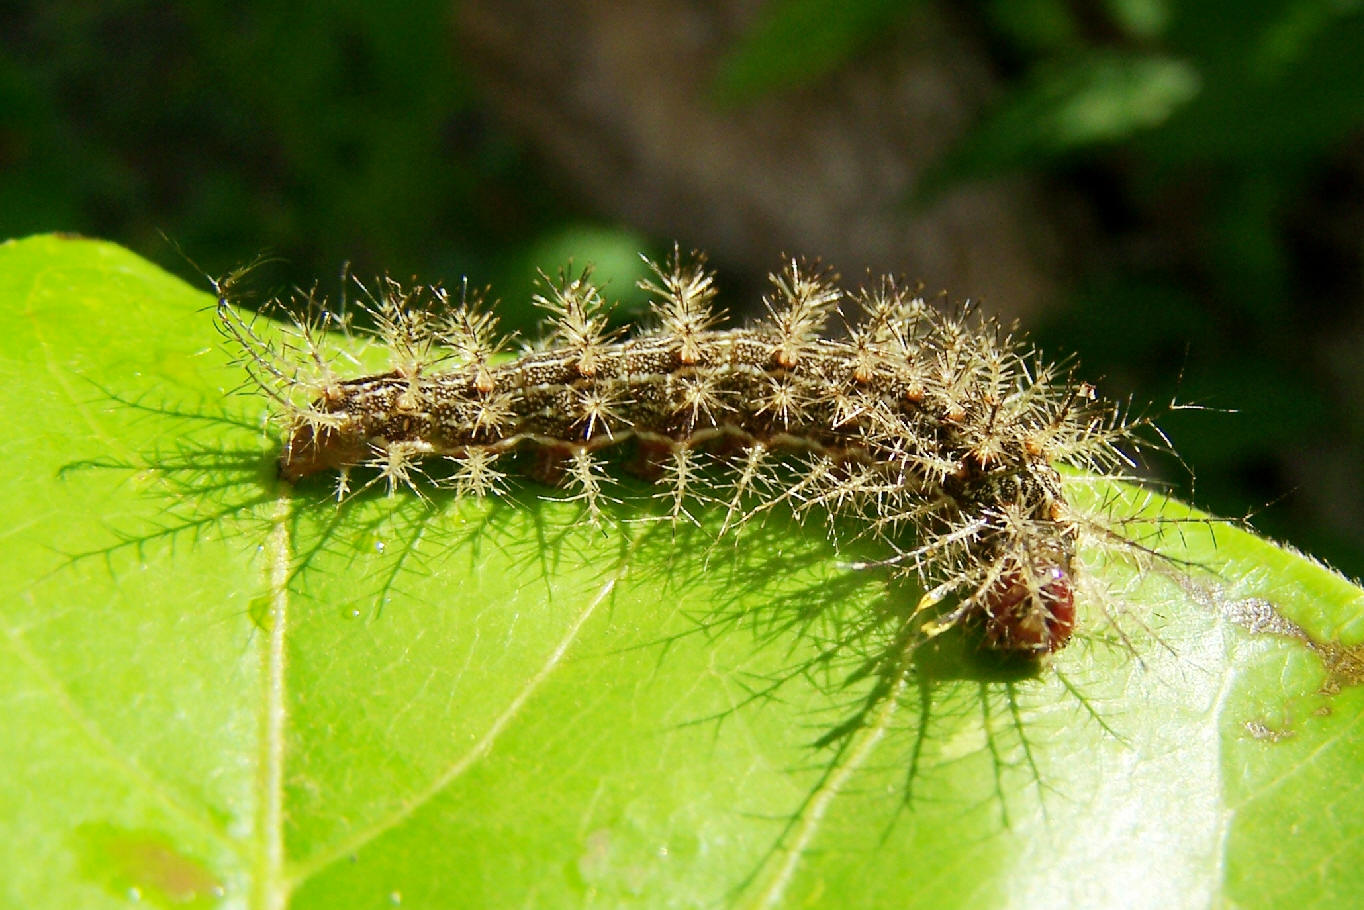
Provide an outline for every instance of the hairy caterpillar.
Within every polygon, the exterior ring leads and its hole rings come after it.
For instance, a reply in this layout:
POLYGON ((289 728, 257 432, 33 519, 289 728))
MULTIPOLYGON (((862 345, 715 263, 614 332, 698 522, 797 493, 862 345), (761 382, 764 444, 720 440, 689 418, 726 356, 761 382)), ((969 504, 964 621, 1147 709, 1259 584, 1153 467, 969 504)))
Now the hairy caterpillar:
POLYGON ((920 607, 954 596, 955 606, 928 627, 930 635, 963 621, 980 623, 988 648, 1037 655, 1063 647, 1075 628, 1073 557, 1080 523, 1067 504, 1057 464, 1101 472, 1130 462, 1132 429, 1118 409, 971 305, 936 306, 889 278, 847 293, 830 273, 793 259, 773 276, 764 319, 748 328, 722 328, 713 278, 698 255, 687 261, 676 252, 640 285, 654 297, 651 327, 625 338, 607 327, 608 306, 587 270, 546 278, 535 302, 549 313, 547 336, 508 359, 495 317, 464 284, 457 301, 441 286, 406 288, 386 278, 362 305, 376 326, 363 331, 387 349, 387 371, 342 377, 318 346, 323 329, 352 330, 346 314, 315 304, 283 343, 266 340, 226 302, 228 281, 218 282, 220 325, 244 351, 247 370, 279 406, 287 426, 278 472, 288 482, 335 470, 339 497, 350 492, 350 469, 367 465, 390 490, 427 481, 479 497, 500 493, 514 452, 532 452, 538 478, 569 486, 595 519, 611 476, 603 470, 609 454, 630 448, 635 468, 656 480, 675 520, 686 516, 702 473, 721 475, 727 496, 711 497, 730 513, 725 523, 783 504, 800 514, 819 509, 891 544, 896 571, 917 572, 929 590, 920 607), (844 322, 840 338, 824 334, 835 314, 844 322))

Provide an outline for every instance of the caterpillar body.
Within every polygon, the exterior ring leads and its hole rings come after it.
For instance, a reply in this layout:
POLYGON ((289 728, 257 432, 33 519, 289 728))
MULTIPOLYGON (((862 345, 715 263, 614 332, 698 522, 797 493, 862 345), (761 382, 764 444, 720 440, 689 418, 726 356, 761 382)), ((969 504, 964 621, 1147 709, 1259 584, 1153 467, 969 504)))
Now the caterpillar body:
POLYGON ((531 452, 537 477, 569 487, 595 519, 606 494, 608 460, 629 450, 633 468, 656 481, 675 521, 688 517, 704 475, 719 477, 724 495, 705 497, 728 512, 725 529, 774 506, 829 515, 832 526, 885 540, 895 554, 884 564, 918 575, 929 590, 921 607, 952 597, 956 604, 927 626, 930 635, 965 621, 980 624, 988 648, 1039 656, 1067 643, 1075 625, 1074 552, 1082 521, 1068 505, 1058 464, 1096 473, 1129 463, 1134 437, 1120 410, 972 306, 934 304, 889 277, 847 292, 830 272, 794 259, 772 276, 763 319, 748 327, 722 329, 713 277, 699 255, 686 260, 675 251, 641 286, 653 296, 652 326, 625 338, 608 327, 609 306, 587 270, 544 277, 535 302, 549 313, 546 337, 506 360, 495 317, 464 284, 457 300, 444 287, 406 287, 385 279, 363 304, 376 328, 363 330, 388 351, 388 370, 343 378, 322 350, 325 329, 351 330, 348 316, 315 303, 283 341, 264 337, 228 303, 228 281, 218 282, 220 325, 242 349, 247 370, 276 403, 286 426, 278 473, 288 482, 335 470, 339 496, 350 492, 351 469, 364 466, 391 490, 430 482, 480 497, 501 493, 509 465, 531 452), (835 315, 843 322, 838 338, 825 333, 835 315))

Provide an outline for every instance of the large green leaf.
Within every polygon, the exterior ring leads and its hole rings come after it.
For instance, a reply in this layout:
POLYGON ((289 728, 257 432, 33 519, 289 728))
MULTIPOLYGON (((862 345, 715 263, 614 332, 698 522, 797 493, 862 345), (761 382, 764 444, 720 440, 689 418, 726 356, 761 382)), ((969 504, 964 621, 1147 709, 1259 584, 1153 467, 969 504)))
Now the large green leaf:
MULTIPOLYGON (((178 906, 298 907, 683 906, 1337 906, 1364 892, 1364 749, 1358 644, 1364 637, 1364 593, 1303 558, 1169 504, 1136 533, 1171 557, 1133 573, 1120 547, 1086 547, 1085 584, 1118 592, 1084 598, 1078 640, 1040 666, 999 665, 950 632, 903 664, 895 632, 920 595, 847 563, 878 555, 776 518, 712 545, 722 515, 673 530, 649 504, 624 503, 604 529, 578 525, 575 504, 550 502, 531 484, 495 504, 367 494, 335 507, 322 484, 291 489, 275 481, 263 400, 235 392, 243 377, 215 333, 209 298, 111 244, 44 236, 0 246, 0 348, 5 392, 0 690, 0 904, 25 907, 178 906)), ((1154 509, 1137 491, 1105 484, 1077 495, 1126 497, 1118 514, 1154 509)))

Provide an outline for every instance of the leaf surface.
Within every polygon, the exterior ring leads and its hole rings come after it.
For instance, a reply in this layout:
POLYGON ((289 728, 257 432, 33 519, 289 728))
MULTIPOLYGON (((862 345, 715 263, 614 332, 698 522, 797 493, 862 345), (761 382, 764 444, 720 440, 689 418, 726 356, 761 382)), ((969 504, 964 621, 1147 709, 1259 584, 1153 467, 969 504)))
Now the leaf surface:
POLYGON ((1041 666, 1000 665, 951 632, 905 659, 895 632, 922 594, 848 563, 882 557, 872 545, 835 547, 823 530, 774 517, 714 543, 724 512, 674 529, 631 483, 605 529, 581 525, 579 511, 528 482, 506 500, 485 503, 365 494, 337 508, 323 482, 290 488, 276 481, 263 399, 241 391, 242 370, 214 330, 211 299, 112 244, 47 236, 0 245, 0 379, 6 388, 0 513, 7 515, 1 597, 0 903, 22 907, 181 906, 285 907, 670 906, 962 907, 1126 904, 1145 907, 1337 905, 1364 891, 1360 666, 1364 592, 1309 560, 1170 503, 1158 507, 1140 491, 1107 483, 1075 494, 1120 498, 1128 529, 1172 559, 1135 572, 1121 549, 1091 542, 1082 555, 1087 590, 1078 640, 1041 666))

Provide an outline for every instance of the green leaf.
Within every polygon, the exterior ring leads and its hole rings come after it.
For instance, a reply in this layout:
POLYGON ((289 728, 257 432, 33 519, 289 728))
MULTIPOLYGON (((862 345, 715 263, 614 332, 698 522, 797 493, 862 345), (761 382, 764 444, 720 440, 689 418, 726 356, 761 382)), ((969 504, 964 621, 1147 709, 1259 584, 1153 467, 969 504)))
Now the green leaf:
POLYGON ((1157 166, 1203 169, 1236 168, 1290 185, 1304 172, 1312 173, 1364 125, 1364 94, 1350 88, 1364 81, 1364 58, 1356 52, 1364 41, 1364 6, 1308 1, 1272 5, 1272 12, 1249 14, 1235 21, 1225 14, 1238 6, 1189 5, 1180 10, 1179 28, 1170 41, 1197 63, 1203 86, 1197 97, 1174 112, 1163 128, 1142 137, 1139 153, 1157 166))
POLYGON ((363 495, 337 508, 322 483, 293 490, 275 481, 262 400, 236 391, 242 373, 214 332, 210 298, 110 244, 43 236, 0 246, 0 381, 4 382, 6 558, 1 566, 0 904, 25 907, 184 906, 284 907, 675 906, 953 907, 991 905, 1340 906, 1364 890, 1364 735, 1360 722, 1364 591, 1299 556, 1116 483, 1077 488, 1076 496, 1112 497, 1128 531, 1169 556, 1134 572, 1129 548, 1087 544, 1080 575, 1087 589, 1077 641, 1041 665, 1000 665, 951 632, 903 661, 896 632, 920 595, 847 563, 878 557, 873 545, 834 548, 821 529, 773 519, 711 544, 723 515, 672 530, 649 504, 623 503, 606 530, 579 526, 573 504, 546 501, 532 484, 496 504, 363 495))
POLYGON ((922 180, 917 192, 930 196, 951 181, 993 176, 1076 152, 1123 140, 1161 125, 1198 95, 1201 83, 1199 74, 1188 62, 1175 58, 1108 53, 1095 53, 1041 67, 995 105, 922 180))
POLYGON ((887 28, 900 23, 916 4, 903 0, 781 0, 765 7, 759 21, 723 60, 716 77, 716 94, 726 103, 741 103, 773 90, 810 85, 848 61, 862 46, 885 35, 887 28))

